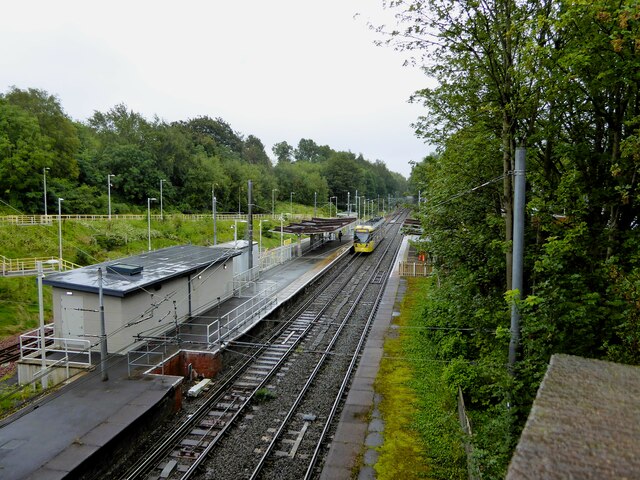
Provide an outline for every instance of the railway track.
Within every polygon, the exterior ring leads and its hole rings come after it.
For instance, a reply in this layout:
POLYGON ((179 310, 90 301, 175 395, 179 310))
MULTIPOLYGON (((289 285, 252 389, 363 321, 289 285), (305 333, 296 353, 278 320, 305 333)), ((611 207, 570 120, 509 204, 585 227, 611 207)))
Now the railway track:
POLYGON ((20 345, 18 341, 17 343, 10 345, 0 349, 0 365, 10 362, 16 361, 20 359, 20 345))
POLYGON ((144 458, 119 478, 133 479, 142 478, 187 479, 204 475, 208 478, 310 478, 322 453, 322 445, 354 369, 388 272, 397 244, 390 239, 395 239, 400 222, 392 222, 389 239, 373 252, 378 258, 365 258, 355 254, 333 269, 334 277, 323 280, 326 287, 318 290, 296 310, 277 332, 267 339, 255 344, 231 342, 226 349, 245 349, 246 360, 216 386, 184 423, 140 457, 144 458), (324 397, 322 408, 314 404, 318 396, 324 397), (331 394, 322 387, 330 384, 331 394))
POLYGON ((343 318, 339 328, 334 337, 319 359, 313 371, 299 392, 277 431, 273 435, 254 470, 248 478, 252 479, 263 478, 293 479, 312 478, 329 430, 338 410, 365 343, 368 332, 384 290, 384 282, 380 281, 380 266, 387 255, 395 257, 398 245, 388 241, 385 250, 378 260, 366 283, 360 287, 360 291, 343 318), (381 285, 372 303, 364 307, 368 314, 359 334, 346 339, 342 334, 343 329, 358 323, 360 304, 371 285, 381 285), (338 347, 338 341, 344 344, 338 347))

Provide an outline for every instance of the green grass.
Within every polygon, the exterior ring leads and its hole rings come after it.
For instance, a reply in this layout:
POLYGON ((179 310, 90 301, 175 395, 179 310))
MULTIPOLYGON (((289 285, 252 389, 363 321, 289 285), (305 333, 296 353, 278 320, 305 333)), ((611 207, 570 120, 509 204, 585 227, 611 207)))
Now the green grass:
POLYGON ((382 400, 379 407, 385 424, 384 443, 378 450, 380 454, 375 467, 379 479, 464 479, 467 475, 461 432, 457 422, 455 397, 442 380, 442 366, 435 359, 434 347, 421 336, 419 328, 422 324, 423 294, 428 287, 428 279, 409 279, 400 314, 393 322, 399 326, 396 335, 392 335, 385 341, 384 355, 375 384, 376 391, 382 394, 382 400))
MULTIPOLYGON (((62 225, 63 258, 83 266, 146 252, 148 248, 148 233, 146 220, 134 221, 115 220, 111 221, 88 221, 66 220, 62 225)), ((37 327, 39 320, 36 277, 13 278, 0 278, 0 339, 37 327)), ((28 226, 4 225, 0 226, 0 255, 10 258, 58 257, 58 226, 55 222, 51 225, 32 225, 28 226)), ((167 216, 163 221, 151 220, 151 240, 153 249, 189 243, 204 246, 213 244, 213 219, 191 220, 167 216)), ((280 246, 280 235, 267 230, 279 226, 279 222, 263 221, 262 249, 280 246)), ((217 243, 232 241, 234 237, 234 221, 217 221, 217 243)), ((44 286, 45 321, 52 319, 50 287, 44 286)), ((246 223, 238 223, 238 238, 244 238, 246 223)), ((254 221, 254 241, 258 241, 259 221, 254 221)), ((284 235, 285 239, 294 236, 284 235)))

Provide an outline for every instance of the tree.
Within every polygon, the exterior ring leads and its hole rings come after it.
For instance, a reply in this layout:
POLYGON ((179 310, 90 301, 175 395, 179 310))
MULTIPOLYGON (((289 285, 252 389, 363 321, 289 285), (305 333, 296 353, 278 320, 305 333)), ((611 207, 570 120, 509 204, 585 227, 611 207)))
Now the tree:
POLYGON ((294 151, 293 147, 286 142, 287 141, 283 141, 273 145, 272 151, 276 157, 278 163, 291 163, 294 151))
POLYGON ((261 140, 253 135, 249 135, 244 142, 242 154, 243 159, 249 163, 258 165, 271 166, 271 162, 264 149, 264 145, 262 144, 261 140))
MULTIPOLYGON (((32 211, 36 211, 35 199, 28 200, 29 192, 42 191, 42 174, 43 168, 53 165, 55 160, 55 154, 51 148, 52 140, 41 133, 40 127, 36 117, 17 106, 9 104, 4 98, 0 97, 0 191, 14 201, 18 206, 28 208, 32 211)), ((38 198, 42 199, 39 193, 38 198)))
MULTIPOLYGON (((418 52, 425 61, 425 71, 437 79, 440 86, 417 92, 413 99, 424 103, 428 110, 428 116, 421 118, 417 124, 417 132, 440 144, 448 135, 470 124, 481 123, 498 135, 502 143, 500 164, 495 158, 495 174, 503 173, 502 207, 505 213, 505 241, 508 246, 512 239, 512 215, 513 197, 510 171, 514 171, 514 154, 517 141, 527 138, 538 107, 536 86, 528 82, 521 71, 530 69, 531 62, 524 57, 526 42, 545 43, 546 29, 535 30, 536 20, 549 14, 551 0, 535 0, 527 2, 512 0, 494 0, 486 2, 471 0, 454 0, 404 1, 392 1, 394 8, 400 9, 399 18, 408 26, 402 31, 392 32, 391 43, 397 39, 396 45, 401 49, 418 52)), ((511 289, 511 248, 506 251, 506 288, 511 289)))
POLYGON ((211 151, 207 148, 208 153, 213 153, 224 154, 219 150, 229 149, 227 150, 241 156, 243 147, 243 141, 240 135, 232 130, 231 126, 221 118, 212 119, 207 116, 201 116, 180 124, 192 133, 195 143, 201 143, 207 147, 212 147, 217 150, 211 151))
POLYGON ((22 90, 14 87, 4 96, 8 103, 17 106, 37 118, 40 134, 50 140, 50 149, 54 154, 55 160, 51 165, 51 175, 61 177, 76 179, 79 172, 76 159, 80 144, 76 127, 72 120, 65 114, 60 104, 59 99, 43 90, 34 89, 22 90))
POLYGON ((317 163, 327 158, 327 154, 332 150, 328 147, 321 147, 312 140, 310 139, 300 139, 298 146, 294 151, 294 157, 296 161, 305 161, 317 163))

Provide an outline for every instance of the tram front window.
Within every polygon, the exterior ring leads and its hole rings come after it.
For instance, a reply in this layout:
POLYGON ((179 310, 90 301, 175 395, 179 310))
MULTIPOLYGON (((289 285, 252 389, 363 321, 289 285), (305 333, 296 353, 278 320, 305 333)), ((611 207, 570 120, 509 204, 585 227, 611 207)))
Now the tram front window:
POLYGON ((369 232, 363 231, 355 231, 355 235, 354 240, 355 243, 367 243, 369 240, 369 236, 370 238, 369 232))

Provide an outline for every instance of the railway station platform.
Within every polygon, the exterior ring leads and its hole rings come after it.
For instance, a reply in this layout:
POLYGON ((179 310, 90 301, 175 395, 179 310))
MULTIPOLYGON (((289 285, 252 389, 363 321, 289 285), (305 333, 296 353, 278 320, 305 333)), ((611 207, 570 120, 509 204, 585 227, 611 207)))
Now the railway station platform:
POLYGON ((378 454, 375 448, 382 444, 384 425, 377 407, 380 400, 373 387, 384 351, 384 342, 394 316, 398 314, 397 303, 401 301, 406 288, 405 283, 399 274, 399 263, 406 260, 409 250, 409 237, 404 237, 386 286, 380 306, 377 312, 343 408, 337 429, 332 441, 321 475, 320 480, 350 480, 354 478, 361 480, 372 480, 376 478, 374 467, 378 454))
MULTIPOLYGON (((53 392, 0 422, 0 478, 8 480, 28 479, 48 480, 80 477, 90 466, 111 461, 118 453, 115 447, 133 431, 153 423, 180 406, 182 376, 160 375, 130 376, 130 367, 126 356, 112 355, 107 365, 108 380, 103 382, 99 368, 86 373, 80 378, 60 386, 53 392)), ((273 307, 262 312, 264 318, 276 308, 293 299, 337 260, 348 252, 351 242, 346 234, 341 241, 331 240, 302 256, 265 271, 260 277, 261 281, 271 281, 276 287, 273 307)), ((221 315, 238 307, 232 298, 216 306, 216 315, 221 315)))

